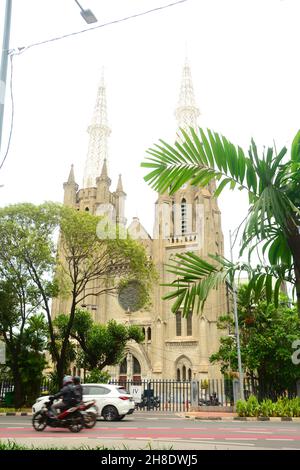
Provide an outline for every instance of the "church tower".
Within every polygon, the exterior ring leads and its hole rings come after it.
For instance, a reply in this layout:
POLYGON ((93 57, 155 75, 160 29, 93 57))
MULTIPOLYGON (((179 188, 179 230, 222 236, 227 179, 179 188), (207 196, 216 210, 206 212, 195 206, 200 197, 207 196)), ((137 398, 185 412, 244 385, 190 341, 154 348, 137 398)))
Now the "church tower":
POLYGON ((104 75, 102 74, 101 82, 98 88, 95 107, 91 122, 88 128, 89 138, 88 152, 87 154, 84 173, 83 184, 83 188, 90 188, 96 186, 96 179, 100 174, 103 164, 108 158, 108 138, 111 134, 111 130, 108 125, 107 112, 106 89, 104 81, 104 75))
MULTIPOLYGON (((161 285, 174 280, 166 265, 176 254, 191 251, 204 258, 211 253, 223 254, 223 237, 221 227, 221 216, 216 199, 212 197, 213 183, 204 188, 184 185, 172 197, 167 193, 159 195, 155 207, 154 238, 149 235, 138 218, 134 218, 128 229, 130 235, 141 242, 157 268, 160 279, 153 289, 152 306, 130 314, 122 310, 116 298, 110 295, 94 296, 89 297, 89 305, 81 305, 90 311, 95 321, 105 323, 111 319, 124 323, 140 326, 144 330, 145 340, 141 345, 130 341, 126 347, 126 355, 121 364, 108 368, 113 379, 131 380, 150 379, 172 379, 183 380, 213 378, 221 377, 218 366, 210 365, 209 356, 218 349, 220 335, 217 329, 217 321, 220 315, 224 313, 226 305, 225 290, 219 289, 211 293, 206 304, 203 314, 182 318, 180 310, 174 315, 171 311, 171 302, 161 300, 169 289, 161 285)), ((96 103, 90 126, 88 127, 89 141, 83 180, 83 186, 80 190, 75 182, 74 169, 72 165, 67 181, 64 185, 64 204, 97 215, 106 215, 110 220, 126 227, 125 208, 126 194, 123 187, 122 178, 119 174, 116 190, 112 192, 108 168, 109 159, 108 148, 108 138, 111 132, 107 120, 106 86, 102 77, 97 93, 96 103)), ((177 130, 183 128, 188 132, 190 127, 197 128, 200 114, 196 102, 190 66, 186 58, 184 65, 179 93, 179 99, 175 113, 177 121, 177 130)), ((54 299, 52 312, 54 316, 59 312, 68 312, 67 299, 54 299)), ((87 288, 95 290, 97 280, 87 288)))
MULTIPOLYGON (((217 202, 212 196, 213 185, 201 188, 186 184, 172 196, 167 193, 159 195, 156 203, 153 248, 153 259, 159 271, 161 284, 172 282, 174 278, 173 274, 168 273, 166 265, 178 253, 193 252, 204 258, 209 254, 223 254, 223 237, 221 227, 221 217, 217 202)), ((220 314, 224 313, 225 301, 225 295, 222 289, 212 292, 202 315, 191 315, 187 318, 182 317, 180 309, 175 316, 171 311, 172 302, 160 300, 170 289, 163 286, 157 286, 155 298, 156 325, 154 329, 153 340, 157 343, 154 352, 154 372, 159 376, 162 371, 173 369, 171 377, 182 380, 216 377, 220 374, 217 367, 210 364, 209 357, 218 348, 219 334, 216 323, 220 314)), ((200 112, 196 104, 190 66, 186 58, 183 69, 178 103, 175 113, 177 121, 177 129, 184 128, 188 133, 190 127, 197 128, 200 112)), ((181 138, 179 132, 177 138, 181 138)))
POLYGON ((88 128, 89 139, 88 150, 84 169, 83 186, 80 190, 75 181, 73 164, 68 179, 64 186, 64 204, 98 215, 105 215, 112 221, 126 226, 125 207, 126 194, 123 189, 121 174, 119 178, 116 191, 112 192, 110 188, 112 183, 108 173, 108 139, 111 133, 111 130, 108 124, 107 109, 106 88, 103 73, 97 92, 96 101, 91 122, 88 128))

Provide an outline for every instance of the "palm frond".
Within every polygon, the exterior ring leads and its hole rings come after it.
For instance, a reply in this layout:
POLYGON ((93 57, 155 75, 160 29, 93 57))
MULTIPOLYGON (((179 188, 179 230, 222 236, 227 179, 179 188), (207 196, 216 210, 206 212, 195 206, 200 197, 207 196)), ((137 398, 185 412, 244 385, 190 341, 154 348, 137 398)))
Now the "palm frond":
POLYGON ((220 181, 215 194, 217 197, 226 186, 230 185, 233 190, 236 184, 243 188, 245 175, 247 174, 247 184, 246 189, 254 196, 258 184, 254 168, 250 158, 246 157, 240 147, 236 147, 223 136, 208 129, 206 134, 200 127, 197 131, 191 127, 189 133, 182 129, 178 140, 173 147, 161 139, 160 143, 147 151, 148 156, 141 166, 152 170, 143 178, 157 191, 162 193, 168 190, 170 194, 174 194, 184 183, 190 181, 192 185, 206 186, 213 179, 220 181))
POLYGON ((254 268, 248 263, 239 263, 235 264, 220 255, 209 255, 212 261, 211 263, 201 258, 194 253, 189 252, 184 254, 177 254, 173 260, 167 265, 167 271, 177 277, 172 282, 161 284, 163 286, 172 288, 169 292, 163 296, 163 300, 175 300, 170 310, 174 313, 180 310, 185 317, 192 312, 198 313, 203 310, 208 297, 211 291, 218 288, 226 283, 233 285, 234 279, 237 274, 247 273, 249 281, 247 292, 250 300, 252 292, 257 300, 264 290, 268 302, 274 301, 278 305, 278 299, 281 283, 285 280, 290 280, 288 277, 287 267, 281 265, 271 266, 258 265, 254 268))

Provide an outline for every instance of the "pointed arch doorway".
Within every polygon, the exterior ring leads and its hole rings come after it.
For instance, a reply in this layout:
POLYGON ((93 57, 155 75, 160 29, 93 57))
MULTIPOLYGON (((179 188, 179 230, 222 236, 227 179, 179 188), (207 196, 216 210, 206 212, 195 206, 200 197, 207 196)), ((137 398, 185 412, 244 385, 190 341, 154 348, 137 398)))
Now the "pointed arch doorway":
POLYGON ((141 367, 140 363, 136 357, 130 353, 127 353, 127 354, 120 364, 119 369, 119 382, 122 383, 126 383, 127 381, 131 381, 136 384, 141 383, 141 367))

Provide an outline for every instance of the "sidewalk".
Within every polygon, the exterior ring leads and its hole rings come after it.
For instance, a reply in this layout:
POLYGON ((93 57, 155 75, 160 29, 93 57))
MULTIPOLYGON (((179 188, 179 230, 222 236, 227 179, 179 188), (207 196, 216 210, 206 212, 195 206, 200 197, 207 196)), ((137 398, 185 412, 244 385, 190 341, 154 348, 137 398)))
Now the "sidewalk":
POLYGON ((214 420, 227 421, 269 421, 273 422, 290 421, 300 423, 300 417, 294 417, 296 418, 288 417, 239 417, 237 413, 221 412, 217 412, 213 411, 211 412, 205 411, 201 411, 203 412, 197 411, 199 412, 191 412, 177 413, 177 416, 180 416, 182 418, 194 420, 211 420, 216 421, 214 420))

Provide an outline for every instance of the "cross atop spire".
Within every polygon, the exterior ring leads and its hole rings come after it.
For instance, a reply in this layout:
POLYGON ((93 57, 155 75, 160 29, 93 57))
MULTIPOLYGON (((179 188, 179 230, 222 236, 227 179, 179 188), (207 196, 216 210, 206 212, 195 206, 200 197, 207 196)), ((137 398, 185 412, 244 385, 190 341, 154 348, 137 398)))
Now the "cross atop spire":
POLYGON ((176 109, 175 114, 178 123, 178 127, 183 128, 188 130, 189 127, 193 127, 195 128, 198 126, 197 119, 200 114, 200 112, 196 105, 193 85, 190 67, 186 56, 185 63, 183 69, 178 105, 176 109))
POLYGON ((95 107, 90 126, 88 128, 88 132, 90 136, 89 140, 89 144, 85 167, 83 186, 85 188, 96 186, 96 178, 100 176, 101 168, 105 160, 108 156, 108 138, 111 132, 111 131, 108 125, 106 97, 106 87, 104 81, 104 76, 103 71, 98 89, 95 107))

